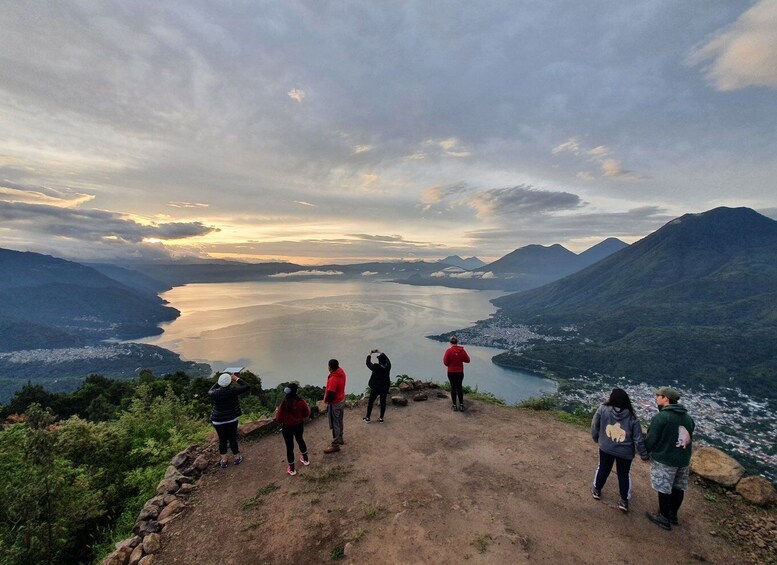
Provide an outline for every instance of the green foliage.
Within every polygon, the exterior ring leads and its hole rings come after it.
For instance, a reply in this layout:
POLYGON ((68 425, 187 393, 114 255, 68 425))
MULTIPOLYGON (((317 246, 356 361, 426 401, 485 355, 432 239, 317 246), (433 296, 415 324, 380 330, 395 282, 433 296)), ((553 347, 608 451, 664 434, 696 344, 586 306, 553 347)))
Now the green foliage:
POLYGON ((343 559, 345 556, 344 550, 344 546, 342 545, 338 545, 332 549, 331 554, 332 559, 337 560, 343 559))
POLYGON ((550 411, 558 408, 558 400, 555 396, 549 395, 541 395, 543 396, 530 398, 517 403, 516 407, 539 411, 550 411))
POLYGON ((414 383, 415 379, 406 374, 401 374, 396 376, 396 379, 392 382, 392 386, 398 387, 401 383, 414 383))

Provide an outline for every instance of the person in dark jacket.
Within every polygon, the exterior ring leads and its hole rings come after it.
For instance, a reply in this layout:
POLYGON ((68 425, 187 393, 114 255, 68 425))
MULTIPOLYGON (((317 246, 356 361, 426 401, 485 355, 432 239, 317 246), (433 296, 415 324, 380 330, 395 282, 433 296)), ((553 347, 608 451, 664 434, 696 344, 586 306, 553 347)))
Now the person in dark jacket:
POLYGON ((383 424, 386 406, 386 398, 391 384, 390 379, 391 362, 385 354, 374 348, 366 358, 366 366, 370 369, 372 373, 368 383, 370 389, 370 393, 366 416, 362 419, 369 424, 374 402, 378 396, 380 399, 380 413, 379 422, 383 424), (377 359, 377 363, 372 363, 372 354, 378 354, 377 359))
POLYGON ((470 357, 462 346, 458 345, 458 340, 455 335, 449 339, 451 345, 446 351, 443 358, 443 363, 447 368, 447 374, 451 388, 452 410, 456 410, 464 411, 465 407, 463 401, 463 382, 464 374, 463 363, 470 363, 470 357))
POLYGON ((696 424, 683 405, 677 404, 681 393, 670 387, 661 387, 655 391, 659 411, 650 422, 645 443, 652 459, 651 470, 651 487, 658 492, 659 513, 646 513, 648 519, 666 530, 671 530, 672 525, 678 525, 677 513, 683 501, 684 493, 688 487, 689 470, 692 448, 692 439, 696 424))
POLYGON ((644 462, 649 460, 639 420, 636 415, 629 397, 625 390, 616 388, 611 391, 609 399, 598 408, 592 420, 591 429, 592 440, 599 444, 599 463, 592 488, 593 499, 601 499, 601 492, 615 463, 619 483, 620 499, 618 507, 622 512, 628 512, 631 495, 631 486, 630 469, 636 448, 644 462))
POLYGON ((213 403, 211 415, 211 421, 219 437, 220 467, 225 469, 228 465, 226 456, 228 443, 234 457, 233 462, 236 465, 240 464, 243 458, 239 451, 237 436, 237 430, 239 418, 241 411, 239 396, 249 391, 249 385, 235 374, 223 373, 218 378, 217 382, 211 388, 208 393, 213 403))
POLYGON ((294 442, 295 438, 301 452, 300 461, 305 467, 309 465, 308 453, 306 444, 303 437, 304 427, 304 420, 310 416, 311 411, 306 401, 298 396, 298 383, 290 383, 284 388, 285 398, 276 409, 275 421, 282 425, 282 435, 286 444, 288 466, 287 473, 292 476, 296 475, 295 465, 294 442))

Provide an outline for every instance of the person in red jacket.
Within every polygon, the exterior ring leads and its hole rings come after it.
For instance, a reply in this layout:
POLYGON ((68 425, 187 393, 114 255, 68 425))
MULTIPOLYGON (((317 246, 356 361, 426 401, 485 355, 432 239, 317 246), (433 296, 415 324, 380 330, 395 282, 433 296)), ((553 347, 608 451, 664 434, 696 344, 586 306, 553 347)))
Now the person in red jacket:
POLYGON ((295 465, 294 442, 295 438, 301 452, 300 462, 307 467, 309 462, 306 444, 303 437, 304 425, 304 420, 310 416, 310 409, 306 401, 298 396, 298 383, 290 383, 284 388, 285 398, 276 409, 275 421, 282 424, 282 434, 286 445, 288 466, 287 473, 292 476, 296 475, 295 465))
POLYGON ((330 447, 324 450, 324 453, 333 453, 340 450, 340 446, 344 444, 343 435, 344 410, 346 405, 345 398, 346 374, 340 366, 337 359, 330 359, 328 363, 329 373, 325 390, 325 394, 324 401, 327 405, 327 410, 329 425, 332 430, 333 439, 330 447))
POLYGON ((463 363, 470 363, 470 357, 462 346, 458 345, 458 339, 453 335, 449 340, 451 345, 446 351, 443 358, 443 363, 447 368, 447 373, 451 388, 452 409, 455 411, 464 411, 463 396, 463 382, 464 374, 463 363))

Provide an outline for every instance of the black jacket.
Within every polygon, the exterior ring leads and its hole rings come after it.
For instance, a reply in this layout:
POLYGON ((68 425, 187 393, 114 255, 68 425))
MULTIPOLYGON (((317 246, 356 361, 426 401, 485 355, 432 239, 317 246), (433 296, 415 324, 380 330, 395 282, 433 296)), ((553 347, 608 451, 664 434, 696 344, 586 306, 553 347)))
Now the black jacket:
POLYGON ((238 396, 249 390, 249 385, 240 378, 227 387, 222 387, 216 382, 211 388, 208 393, 213 403, 213 407, 210 418, 212 422, 226 422, 235 419, 241 415, 241 409, 238 396))
POLYGON ((385 354, 381 353, 378 357, 378 363, 371 363, 371 354, 366 357, 366 365, 372 372, 368 385, 373 392, 382 393, 387 393, 390 387, 390 377, 391 363, 389 359, 385 354))

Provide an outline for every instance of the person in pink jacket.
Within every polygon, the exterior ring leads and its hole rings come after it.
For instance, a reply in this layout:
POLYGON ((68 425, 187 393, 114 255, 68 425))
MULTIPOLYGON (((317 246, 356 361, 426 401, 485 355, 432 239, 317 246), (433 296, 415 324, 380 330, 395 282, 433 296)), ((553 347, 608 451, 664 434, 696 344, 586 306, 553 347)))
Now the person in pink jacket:
POLYGON ((463 384, 464 372, 463 363, 470 363, 470 357, 462 346, 458 345, 458 339, 453 335, 449 340, 451 345, 446 351, 443 358, 443 363, 447 368, 447 373, 451 388, 452 409, 455 411, 464 411, 463 394, 463 384))
POLYGON ((296 475, 295 465, 294 442, 295 438, 301 452, 300 462, 305 466, 309 466, 309 461, 307 447, 303 437, 304 427, 304 420, 310 416, 311 411, 305 400, 298 396, 298 384, 291 382, 284 388, 285 398, 276 409, 275 421, 282 425, 282 435, 286 444, 288 468, 287 473, 292 476, 296 475))

